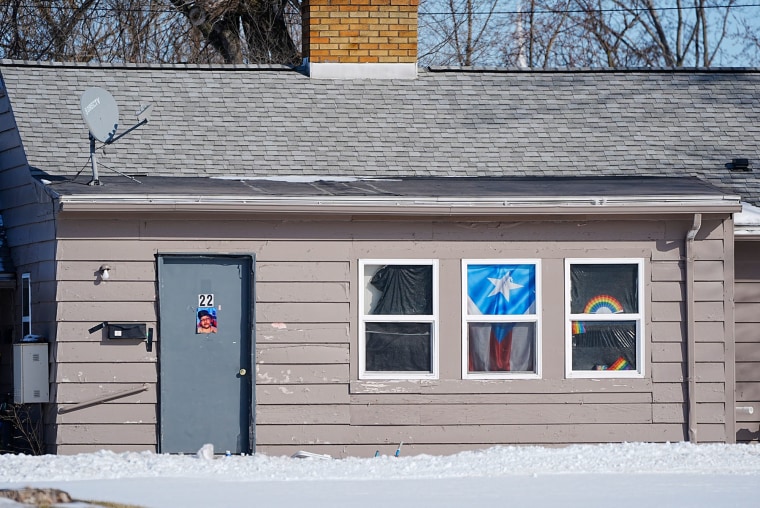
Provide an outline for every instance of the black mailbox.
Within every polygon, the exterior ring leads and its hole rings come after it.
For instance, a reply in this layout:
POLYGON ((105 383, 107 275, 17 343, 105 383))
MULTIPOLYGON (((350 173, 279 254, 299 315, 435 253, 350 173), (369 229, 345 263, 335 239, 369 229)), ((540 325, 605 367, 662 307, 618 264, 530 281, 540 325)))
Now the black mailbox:
POLYGON ((143 340, 147 339, 147 327, 145 323, 107 323, 107 333, 109 339, 139 339, 143 340))

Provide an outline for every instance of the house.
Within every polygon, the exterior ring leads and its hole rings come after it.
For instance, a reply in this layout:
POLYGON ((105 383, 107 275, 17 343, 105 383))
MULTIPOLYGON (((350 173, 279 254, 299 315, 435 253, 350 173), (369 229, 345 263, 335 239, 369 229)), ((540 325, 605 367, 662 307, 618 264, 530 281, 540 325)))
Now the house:
MULTIPOLYGON (((217 452, 291 454, 299 450, 343 456, 393 452, 403 441, 405 453, 442 454, 497 445, 641 441, 746 442, 758 440, 760 396, 759 272, 755 246, 760 234, 754 212, 760 204, 754 154, 760 138, 759 72, 750 70, 546 71, 416 68, 415 2, 380 7, 360 2, 342 5, 310 0, 305 25, 306 68, 239 66, 100 65, 6 61, 0 62, 0 204, 18 286, 29 284, 31 311, 24 314, 32 335, 45 338, 49 355, 49 399, 43 402, 47 451, 64 454, 106 449, 191 453, 210 442, 217 452), (122 115, 117 133, 141 125, 113 143, 95 143, 93 165, 80 97, 92 87, 109 91, 122 115), (324 45, 343 11, 372 21, 357 29, 390 32, 394 50, 360 37, 344 51, 339 43, 324 45), (125 118, 149 103, 154 107, 148 123, 125 118)), ((22 305, 16 303, 16 342, 22 337, 22 305)))

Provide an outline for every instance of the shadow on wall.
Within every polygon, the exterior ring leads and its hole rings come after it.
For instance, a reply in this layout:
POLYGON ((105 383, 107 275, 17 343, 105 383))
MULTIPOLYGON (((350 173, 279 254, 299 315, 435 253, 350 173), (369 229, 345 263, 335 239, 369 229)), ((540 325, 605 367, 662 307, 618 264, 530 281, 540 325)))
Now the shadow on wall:
POLYGON ((745 428, 739 428, 737 431, 737 442, 760 441, 760 428, 754 432, 749 429, 745 428))

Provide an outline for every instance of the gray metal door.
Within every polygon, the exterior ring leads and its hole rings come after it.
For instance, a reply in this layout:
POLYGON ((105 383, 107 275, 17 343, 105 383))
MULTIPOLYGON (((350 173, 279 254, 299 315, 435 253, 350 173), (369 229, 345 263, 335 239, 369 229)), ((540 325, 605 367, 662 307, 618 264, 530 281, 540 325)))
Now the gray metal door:
POLYGON ((252 344, 252 258, 248 256, 159 255, 158 260, 159 300, 159 451, 163 453, 196 453, 205 443, 213 444, 215 453, 251 453, 253 445, 253 415, 251 358, 252 344))

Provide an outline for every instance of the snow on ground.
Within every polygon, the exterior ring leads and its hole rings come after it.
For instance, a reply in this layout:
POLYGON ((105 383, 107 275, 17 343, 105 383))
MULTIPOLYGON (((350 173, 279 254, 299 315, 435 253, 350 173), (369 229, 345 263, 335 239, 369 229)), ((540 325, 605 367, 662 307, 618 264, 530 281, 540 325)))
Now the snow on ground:
POLYGON ((625 443, 602 445, 577 445, 559 448, 505 446, 447 456, 420 455, 391 457, 337 459, 276 457, 263 455, 204 458, 197 456, 101 452, 68 456, 49 456, 0 455, 0 488, 18 488, 24 486, 56 487, 68 492, 75 498, 128 503, 151 508, 235 507, 258 506, 276 507, 307 506, 315 508, 352 507, 461 507, 476 503, 478 507, 514 505, 580 507, 615 505, 640 508, 647 505, 670 507, 760 507, 760 446, 674 443, 670 444, 625 443))

